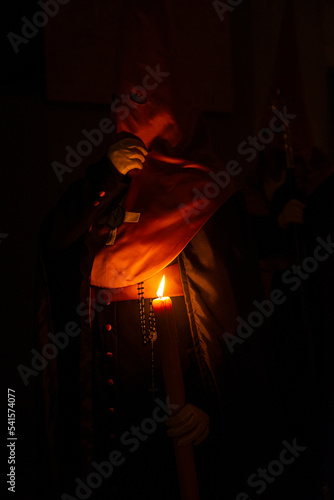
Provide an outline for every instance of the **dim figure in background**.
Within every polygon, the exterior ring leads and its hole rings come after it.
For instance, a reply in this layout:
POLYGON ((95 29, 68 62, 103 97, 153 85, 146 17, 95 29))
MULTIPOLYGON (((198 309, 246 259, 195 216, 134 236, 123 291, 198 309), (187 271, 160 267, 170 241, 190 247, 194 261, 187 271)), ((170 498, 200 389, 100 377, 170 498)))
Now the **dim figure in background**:
POLYGON ((194 443, 201 498, 213 500, 240 490, 240 481, 267 453, 268 400, 265 371, 266 355, 260 327, 232 357, 223 339, 225 331, 235 334, 238 316, 246 316, 252 309, 252 301, 262 295, 260 279, 248 232, 245 203, 240 192, 231 182, 223 188, 216 180, 224 168, 213 153, 206 129, 182 76, 182 65, 173 49, 167 3, 149 2, 144 6, 124 1, 118 86, 115 90, 112 108, 116 131, 113 142, 104 158, 87 169, 85 178, 73 183, 48 218, 43 228, 42 243, 44 278, 50 300, 40 308, 40 344, 46 344, 48 330, 61 331, 70 320, 81 324, 81 335, 62 351, 43 374, 43 409, 51 466, 56 473, 60 492, 75 493, 77 476, 84 481, 93 464, 105 461, 113 449, 121 450, 124 460, 93 494, 96 498, 143 499, 180 498, 170 435, 179 438, 182 444, 194 443), (159 331, 155 332, 155 322, 152 304, 163 273, 166 277, 166 293, 172 298, 178 336, 178 347, 186 395, 186 405, 168 421, 168 436, 164 424, 155 426, 154 431, 145 426, 158 405, 169 415, 168 399, 162 378, 159 345, 159 331), (127 106, 119 106, 122 95, 127 97, 127 106), (214 195, 205 196, 208 185, 214 190, 214 195))
POLYGON ((260 261, 260 266, 267 285, 267 294, 272 289, 281 289, 288 299, 272 316, 271 327, 279 388, 283 405, 285 431, 295 433, 303 429, 318 429, 307 432, 311 448, 316 451, 311 476, 317 484, 331 479, 333 431, 332 427, 334 407, 333 394, 333 362, 334 346, 331 332, 334 318, 332 305, 333 295, 331 285, 334 275, 334 261, 325 247, 319 254, 315 253, 319 238, 326 242, 334 240, 334 208, 333 204, 334 172, 333 165, 320 149, 303 147, 295 150, 294 161, 294 187, 289 186, 285 150, 277 148, 261 153, 252 186, 257 195, 248 203, 252 222, 252 232, 260 261), (320 255, 320 260, 315 259, 315 255, 320 255))

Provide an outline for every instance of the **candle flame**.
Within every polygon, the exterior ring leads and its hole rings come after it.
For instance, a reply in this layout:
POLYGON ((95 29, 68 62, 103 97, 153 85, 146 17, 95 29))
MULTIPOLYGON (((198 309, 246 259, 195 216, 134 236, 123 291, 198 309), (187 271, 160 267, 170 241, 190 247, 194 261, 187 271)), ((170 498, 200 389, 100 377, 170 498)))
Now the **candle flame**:
POLYGON ((160 285, 157 291, 157 296, 160 298, 164 297, 163 296, 165 281, 165 275, 163 275, 163 277, 161 281, 160 285))

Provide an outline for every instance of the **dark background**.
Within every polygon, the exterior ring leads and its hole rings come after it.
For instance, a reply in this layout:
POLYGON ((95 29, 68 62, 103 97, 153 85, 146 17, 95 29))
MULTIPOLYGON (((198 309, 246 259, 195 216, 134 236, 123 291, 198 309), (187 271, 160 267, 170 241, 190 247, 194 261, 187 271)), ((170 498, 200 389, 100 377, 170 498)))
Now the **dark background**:
MULTIPOLYGON (((115 37, 101 37, 100 16, 87 17, 92 6, 100 13, 106 9, 110 17, 104 16, 105 24, 112 34, 115 20, 111 14, 117 2, 71 0, 70 4, 60 6, 60 12, 25 45, 21 44, 16 55, 6 35, 10 32, 21 34, 23 15, 31 20, 35 12, 41 9, 35 0, 2 2, 2 54, 1 99, 2 116, 1 137, 3 145, 1 160, 1 220, 0 227, 2 334, 4 341, 4 385, 3 394, 6 399, 6 386, 16 390, 17 402, 17 474, 18 498, 36 498, 38 478, 36 442, 32 431, 35 418, 34 401, 34 383, 25 388, 17 372, 17 364, 30 365, 33 342, 33 307, 35 270, 39 229, 45 217, 72 181, 82 176, 87 166, 103 155, 109 144, 109 136, 71 173, 65 173, 63 183, 59 182, 51 166, 53 161, 64 163, 66 145, 74 147, 83 139, 81 131, 96 128, 101 119, 109 116, 108 83, 113 77, 112 57, 115 51, 115 37), (67 28, 71 15, 72 29, 67 28)), ((333 96, 334 74, 334 2, 330 0, 279 0, 271 3, 266 0, 244 0, 222 23, 211 1, 179 2, 179 18, 178 36, 182 38, 182 26, 188 25, 186 51, 194 47, 193 58, 187 60, 188 77, 205 113, 217 153, 225 161, 236 159, 243 163, 237 152, 238 144, 266 124, 267 110, 276 86, 289 81, 291 95, 298 95, 304 105, 296 110, 309 124, 313 143, 328 154, 333 156, 334 104, 333 96), (206 31, 211 22, 213 36, 208 37, 206 31), (200 24, 205 10, 208 14, 205 23, 200 24), (289 43, 294 45, 291 51, 286 48, 289 43), (294 18, 295 26, 286 23, 294 18)), ((246 164, 241 181, 255 165, 246 164)))

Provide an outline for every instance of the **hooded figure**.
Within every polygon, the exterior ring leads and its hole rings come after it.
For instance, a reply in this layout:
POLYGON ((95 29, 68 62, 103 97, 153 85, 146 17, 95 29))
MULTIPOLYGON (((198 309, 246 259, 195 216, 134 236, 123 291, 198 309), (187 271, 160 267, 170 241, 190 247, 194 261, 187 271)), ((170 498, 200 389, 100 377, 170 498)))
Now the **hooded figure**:
MULTIPOLYGON (((179 498, 171 439, 167 437, 164 423, 169 412, 160 366, 159 331, 155 342, 150 341, 154 321, 149 300, 155 297, 162 275, 166 274, 166 292, 173 300, 187 401, 210 417, 210 434, 195 451, 202 498, 221 498, 225 492, 240 491, 240 480, 251 470, 262 423, 258 417, 265 399, 262 392, 263 370, 260 328, 248 329, 243 340, 234 336, 241 319, 254 309, 251 301, 261 298, 260 281, 249 242, 243 198, 233 184, 231 176, 214 156, 203 121, 193 104, 168 29, 168 7, 151 1, 142 5, 125 2, 118 72, 119 82, 111 106, 116 126, 113 144, 104 159, 88 168, 85 178, 73 184, 46 221, 42 234, 43 301, 39 303, 38 315, 40 347, 50 342, 49 331, 66 333, 71 339, 42 373, 44 394, 41 398, 47 437, 47 449, 59 486, 59 498, 73 498, 69 494, 96 494, 96 498, 151 498, 179 498), (112 461, 109 456, 112 450, 118 451, 112 461)), ((205 439, 207 432, 196 437, 205 439)))

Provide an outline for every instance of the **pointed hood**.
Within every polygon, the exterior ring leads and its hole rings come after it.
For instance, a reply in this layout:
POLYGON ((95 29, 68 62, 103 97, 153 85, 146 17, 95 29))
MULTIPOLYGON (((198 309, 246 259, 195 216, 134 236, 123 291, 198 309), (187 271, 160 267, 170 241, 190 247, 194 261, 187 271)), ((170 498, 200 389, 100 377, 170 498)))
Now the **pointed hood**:
POLYGON ((200 113, 194 105, 190 89, 183 74, 182 65, 173 42, 172 30, 167 6, 164 1, 159 2, 148 0, 144 4, 127 0, 123 6, 123 20, 121 24, 119 57, 117 70, 119 78, 112 109, 118 133, 129 133, 141 138, 147 150, 154 148, 163 149, 171 153, 184 149, 190 141, 200 113))

